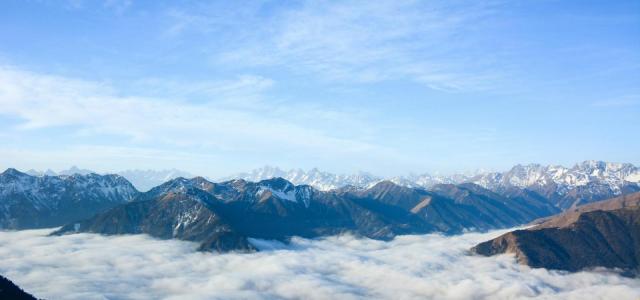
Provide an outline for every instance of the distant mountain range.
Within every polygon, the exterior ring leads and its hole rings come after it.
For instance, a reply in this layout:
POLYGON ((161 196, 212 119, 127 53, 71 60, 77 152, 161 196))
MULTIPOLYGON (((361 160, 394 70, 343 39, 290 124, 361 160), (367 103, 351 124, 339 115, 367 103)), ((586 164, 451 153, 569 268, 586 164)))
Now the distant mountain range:
POLYGON ((293 169, 285 171, 276 167, 267 166, 245 173, 241 173, 225 177, 220 180, 242 179, 250 181, 258 181, 276 177, 281 177, 295 184, 303 184, 312 186, 319 190, 326 191, 349 186, 360 188, 368 188, 383 180, 387 180, 403 186, 429 188, 437 184, 454 184, 466 182, 470 178, 480 173, 474 173, 474 175, 464 174, 457 174, 446 176, 425 174, 394 177, 381 177, 365 172, 360 172, 353 174, 337 174, 321 171, 316 168, 307 171, 300 169, 293 169))
MULTIPOLYGON (((129 181, 140 191, 146 191, 167 181, 180 177, 190 178, 195 176, 187 172, 175 169, 157 170, 147 170, 131 169, 118 172, 115 173, 124 177, 129 181)), ((30 175, 40 177, 45 176, 72 175, 77 174, 82 175, 86 175, 97 172, 85 169, 81 169, 75 166, 74 166, 69 169, 56 172, 50 169, 43 171, 39 171, 32 169, 25 172, 30 175)))
POLYGON ((54 227, 64 224, 70 221, 90 217, 96 213, 133 200, 139 193, 126 179, 118 175, 104 175, 90 174, 86 175, 32 176, 10 168, 0 174, 0 228, 18 229, 54 227))
POLYGON ((628 275, 637 277, 640 273, 640 192, 578 207, 553 217, 542 220, 541 224, 529 229, 513 231, 497 238, 480 244, 473 248, 473 252, 487 256, 505 253, 512 253, 520 263, 535 267, 573 271, 602 267, 621 270, 628 275))
POLYGON ((45 176, 72 175, 77 174, 81 175, 85 175, 93 173, 97 173, 87 169, 81 169, 75 166, 72 166, 71 168, 57 172, 54 171, 50 169, 48 169, 45 171, 40 171, 32 169, 29 170, 24 173, 34 176, 40 176, 38 177, 45 176))
POLYGON ((532 190, 552 200, 559 207, 564 209, 633 192, 640 191, 640 169, 632 164, 603 162, 599 161, 585 161, 570 168, 559 166, 545 166, 534 164, 524 166, 518 165, 506 172, 498 173, 490 173, 477 176, 467 180, 492 190, 499 191, 514 187, 532 190))
POLYGON ((247 173, 241 173, 225 179, 237 178, 252 181, 258 181, 275 177, 281 177, 290 181, 295 184, 307 184, 324 191, 348 186, 360 188, 367 188, 383 180, 387 180, 403 186, 412 187, 420 187, 429 189, 438 184, 450 184, 473 183, 494 191, 507 191, 513 188, 533 190, 555 202, 557 206, 563 209, 582 204, 613 197, 626 193, 640 191, 640 169, 632 164, 597 161, 585 161, 570 168, 566 167, 553 165, 545 166, 539 164, 517 165, 505 172, 490 172, 474 174, 456 174, 447 176, 423 174, 388 178, 386 179, 366 173, 360 173, 352 175, 338 175, 317 170, 304 171, 299 169, 285 171, 272 167, 266 167, 247 173))
POLYGON ((364 188, 368 187, 384 179, 365 172, 348 175, 340 175, 321 171, 316 168, 306 171, 299 169, 292 169, 287 172, 276 167, 266 166, 246 173, 241 173, 219 179, 223 181, 238 179, 256 182, 272 178, 280 177, 298 185, 309 185, 321 191, 326 191, 349 186, 364 188))
MULTIPOLYGON (((297 185, 309 185, 321 191, 327 191, 348 186, 364 189, 368 188, 383 180, 387 180, 406 187, 419 187, 428 189, 439 184, 473 183, 494 191, 506 190, 517 188, 533 190, 553 200, 563 209, 640 190, 640 168, 628 163, 617 163, 598 161, 585 161, 570 167, 551 165, 546 166, 538 164, 517 165, 505 172, 476 172, 472 174, 435 175, 425 173, 385 178, 362 172, 346 175, 321 171, 315 168, 307 171, 300 169, 283 170, 276 167, 267 166, 245 173, 241 173, 221 178, 216 181, 226 181, 234 179, 242 179, 255 182, 278 177, 283 178, 297 185)), ((187 172, 175 169, 168 170, 127 170, 116 173, 126 178, 140 191, 146 191, 167 181, 179 177, 190 178, 195 176, 187 172)), ((75 167, 57 173, 51 170, 42 172, 29 169, 26 173, 34 176, 88 174, 92 171, 75 167)))

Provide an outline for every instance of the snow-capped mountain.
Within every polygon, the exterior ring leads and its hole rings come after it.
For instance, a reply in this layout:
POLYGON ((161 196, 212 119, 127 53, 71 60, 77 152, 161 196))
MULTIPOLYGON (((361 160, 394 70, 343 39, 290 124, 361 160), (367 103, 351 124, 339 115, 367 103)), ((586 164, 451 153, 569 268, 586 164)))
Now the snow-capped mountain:
POLYGON ((436 185, 441 184, 457 184, 470 181, 469 180, 472 176, 465 174, 456 174, 447 176, 443 175, 433 175, 426 173, 417 175, 413 174, 406 176, 400 176, 389 178, 388 180, 400 185, 408 187, 419 187, 429 189, 436 185))
POLYGON ((349 175, 339 174, 335 174, 321 171, 316 168, 306 171, 299 169, 292 169, 287 172, 276 167, 265 166, 247 173, 241 173, 229 177, 223 178, 223 180, 238 179, 242 179, 255 182, 276 177, 280 177, 285 179, 296 185, 309 185, 319 190, 326 191, 347 186, 353 186, 363 188, 370 186, 382 180, 383 179, 364 172, 349 175))
MULTIPOLYGON (((563 209, 576 205, 614 197, 622 194, 640 190, 640 169, 632 164, 597 161, 585 161, 572 167, 539 164, 517 165, 505 172, 479 172, 475 174, 434 175, 426 173, 385 178, 362 172, 351 174, 336 174, 319 170, 315 168, 307 171, 300 169, 283 170, 276 167, 266 167, 224 178, 219 181, 239 179, 255 182, 278 177, 285 179, 296 185, 309 185, 321 191, 326 191, 349 186, 356 189, 366 189, 384 180, 388 180, 401 186, 431 189, 434 185, 447 184, 474 183, 496 192, 504 192, 514 188, 532 190, 555 202, 557 206, 563 209)), ((190 178, 194 176, 184 171, 173 169, 160 171, 150 170, 128 170, 117 173, 130 181, 138 190, 146 191, 165 182, 179 177, 190 178)), ((28 171, 37 176, 65 174, 87 174, 91 171, 72 167, 71 169, 56 173, 50 170, 44 172, 28 171)))
POLYGON ((481 173, 477 172, 470 174, 434 175, 426 173, 422 174, 412 174, 405 176, 399 176, 387 178, 373 175, 366 172, 360 172, 352 174, 336 174, 319 170, 316 168, 307 171, 300 169, 293 169, 286 171, 276 167, 266 166, 265 167, 223 178, 222 180, 238 179, 242 179, 255 182, 271 178, 280 177, 285 179, 297 185, 309 185, 321 191, 327 191, 349 186, 361 189, 369 188, 378 183, 386 180, 402 186, 411 187, 430 188, 438 184, 455 184, 467 182, 472 178, 481 173))
POLYGON ((449 176, 424 174, 384 178, 365 173, 360 173, 349 175, 339 175, 314 169, 307 171, 296 169, 285 171, 278 168, 269 166, 233 176, 228 178, 239 178, 250 181, 258 181, 276 177, 282 177, 297 185, 306 184, 324 191, 350 186, 363 189, 370 187, 379 182, 385 180, 407 187, 419 187, 429 189, 438 184, 449 184, 474 183, 491 190, 501 192, 506 191, 512 188, 529 189, 557 202, 558 206, 564 209, 571 206, 614 197, 624 193, 640 190, 640 169, 632 164, 595 161, 583 161, 570 168, 554 165, 543 166, 539 164, 517 165, 505 172, 486 172, 473 175, 465 174, 454 174, 449 176))
POLYGON ((140 191, 147 191, 163 183, 168 181, 180 177, 191 178, 195 176, 187 172, 175 169, 161 170, 143 170, 136 169, 132 170, 127 170, 116 173, 122 176, 128 180, 140 191))
POLYGON ((94 173, 86 175, 32 176, 10 168, 0 174, 0 227, 13 229, 58 226, 75 219, 85 218, 105 209, 130 201, 139 193, 124 177, 117 175, 99 175, 94 173))
MULTIPOLYGON (((149 170, 131 169, 118 172, 115 173, 124 177, 140 191, 147 191, 156 186, 173 179, 180 177, 190 178, 195 176, 187 172, 175 169, 157 170, 149 170)), ((76 166, 72 166, 71 168, 57 172, 50 169, 42 171, 31 169, 24 173, 34 176, 51 176, 66 175, 68 176, 76 174, 83 175, 87 175, 92 173, 99 174, 99 173, 86 169, 81 169, 76 166)))
POLYGON ((54 171, 50 169, 48 169, 45 171, 40 171, 32 169, 29 170, 25 172, 27 174, 33 176, 49 176, 68 175, 68 176, 76 174, 83 175, 87 175, 92 173, 96 173, 96 172, 86 169, 81 169, 76 166, 72 166, 71 168, 57 172, 54 171))
POLYGON ((539 164, 517 165, 507 172, 498 172, 482 174, 469 179, 469 181, 495 191, 500 191, 514 187, 533 190, 550 199, 556 201, 559 207, 564 208, 613 197, 623 194, 640 190, 640 169, 632 164, 624 163, 615 163, 589 160, 578 164, 570 168, 554 165, 544 166, 539 164))
POLYGON ((613 163, 598 161, 585 161, 570 168, 554 165, 544 166, 539 164, 517 165, 507 172, 497 173, 486 173, 469 179, 475 183, 486 187, 495 189, 500 187, 511 186, 523 188, 538 185, 547 185, 553 183, 568 188, 587 185, 596 181, 606 183, 613 187, 618 186, 626 182, 640 182, 640 170, 632 164, 618 163, 613 163))

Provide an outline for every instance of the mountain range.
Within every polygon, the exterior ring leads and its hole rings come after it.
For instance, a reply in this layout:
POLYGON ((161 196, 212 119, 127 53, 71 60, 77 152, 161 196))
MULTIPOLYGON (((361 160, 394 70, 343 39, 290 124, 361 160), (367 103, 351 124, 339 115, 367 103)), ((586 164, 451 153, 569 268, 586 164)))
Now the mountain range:
MULTIPOLYGON (((469 230, 485 230, 522 225, 537 219, 572 210, 585 204, 639 191, 638 169, 634 165, 587 161, 570 168, 535 165, 516 165, 510 171, 445 177, 419 176, 383 179, 364 173, 351 176, 334 175, 315 169, 309 172, 298 170, 285 172, 275 168, 265 168, 243 176, 269 178, 260 180, 234 179, 214 183, 203 177, 169 179, 145 192, 139 192, 124 176, 89 174, 58 175, 40 174, 33 176, 10 168, 0 175, 0 224, 2 228, 19 229, 64 226, 54 234, 89 232, 108 234, 127 234, 144 233, 160 238, 174 238, 198 242, 201 250, 228 251, 254 251, 250 238, 287 241, 292 236, 315 237, 348 232, 365 237, 387 240, 401 234, 417 234, 435 232, 454 234, 469 230), (268 177, 274 174, 286 177, 268 177)), ((148 171, 146 178, 161 174, 148 171)), ((180 174, 174 170, 167 178, 180 174)))
MULTIPOLYGON (((309 185, 323 192, 348 186, 366 189, 383 180, 387 180, 406 187, 419 187, 427 189, 439 184, 473 183, 494 191, 508 190, 514 188, 533 190, 554 201, 563 209, 640 190, 640 168, 628 163, 616 163, 590 160, 579 163, 571 167, 535 164, 517 165, 504 172, 481 172, 447 175, 415 174, 385 178, 364 172, 352 174, 336 174, 319 170, 315 168, 307 171, 300 169, 283 170, 276 167, 267 166, 247 172, 221 178, 215 181, 226 181, 234 179, 242 179, 255 182, 276 177, 281 177, 297 185, 309 185)), ((126 178, 140 191, 146 191, 167 181, 180 177, 189 178, 194 177, 190 173, 175 169, 168 170, 127 170, 115 173, 126 178)), ((44 172, 30 170, 25 173, 36 176, 72 175, 77 174, 85 175, 94 172, 74 167, 56 173, 50 169, 44 172)))
POLYGON ((591 202, 610 198, 627 193, 640 191, 640 169, 632 164, 597 161, 585 161, 570 167, 551 165, 546 166, 538 164, 517 165, 505 172, 479 172, 475 174, 457 174, 446 176, 425 174, 394 177, 385 179, 366 173, 361 173, 350 175, 338 175, 313 169, 309 171, 297 169, 286 171, 272 167, 266 167, 247 173, 237 174, 226 179, 238 178, 251 181, 258 181, 275 177, 282 177, 296 184, 305 184, 313 186, 320 190, 329 190, 349 186, 360 188, 367 188, 383 180, 388 180, 403 186, 429 189, 438 184, 450 184, 473 183, 493 191, 507 191, 514 188, 532 190, 550 199, 559 207, 563 209, 591 202))
POLYGON ((434 186, 431 192, 421 188, 411 188, 398 185, 390 181, 382 181, 367 189, 342 188, 329 191, 320 191, 308 185, 295 185, 281 177, 254 182, 239 179, 218 183, 211 182, 201 177, 189 179, 181 178, 172 180, 139 195, 131 202, 118 206, 85 220, 69 223, 53 234, 84 232, 108 234, 129 234, 144 233, 161 238, 174 238, 199 242, 201 250, 214 250, 221 251, 236 250, 247 251, 254 250, 248 238, 271 239, 285 241, 292 236, 313 237, 338 234, 346 232, 375 239, 389 240, 400 234, 415 234, 433 232, 452 234, 471 229, 483 230, 515 226, 560 211, 555 207, 543 201, 542 197, 523 190, 506 195, 500 195, 474 184, 467 183, 458 185, 446 184, 434 186))

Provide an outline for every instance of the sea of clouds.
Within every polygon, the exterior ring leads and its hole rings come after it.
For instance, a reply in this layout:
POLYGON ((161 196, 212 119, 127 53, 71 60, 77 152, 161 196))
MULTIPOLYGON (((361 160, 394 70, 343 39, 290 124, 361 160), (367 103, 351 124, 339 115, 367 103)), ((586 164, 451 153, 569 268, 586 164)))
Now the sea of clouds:
POLYGON ((0 231, 0 274, 4 275, 35 296, 50 299, 340 299, 513 299, 534 297, 544 299, 640 299, 640 281, 605 272, 582 272, 573 274, 530 268, 516 264, 514 258, 508 255, 487 258, 470 255, 466 252, 471 246, 505 232, 471 233, 448 237, 435 234, 398 237, 390 242, 362 239, 347 235, 314 240, 296 238, 288 245, 270 241, 252 240, 263 251, 250 254, 221 254, 197 252, 195 243, 172 240, 159 240, 143 235, 109 237, 92 234, 79 234, 56 237, 46 236, 52 230, 0 231))

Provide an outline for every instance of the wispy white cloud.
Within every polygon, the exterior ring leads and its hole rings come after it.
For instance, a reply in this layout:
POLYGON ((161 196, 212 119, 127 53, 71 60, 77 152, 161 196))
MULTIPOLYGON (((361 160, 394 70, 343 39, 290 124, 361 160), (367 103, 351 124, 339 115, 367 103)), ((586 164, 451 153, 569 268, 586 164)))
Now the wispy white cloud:
POLYGON ((498 67, 495 61, 498 53, 481 53, 473 50, 476 45, 478 37, 474 31, 483 26, 487 16, 492 13, 495 3, 487 2, 438 3, 419 1, 352 1, 330 2, 303 1, 299 4, 280 9, 267 19, 258 19, 262 7, 256 6, 233 10, 246 22, 238 24, 220 22, 219 7, 198 7, 192 10, 171 11, 174 21, 167 31, 174 33, 194 31, 202 33, 215 32, 221 28, 230 27, 243 38, 230 38, 227 50, 216 48, 214 61, 235 66, 269 66, 286 67, 293 72, 314 74, 325 80, 349 82, 378 82, 388 80, 413 80, 437 89, 448 90, 474 90, 491 88, 507 71, 498 67), (243 28, 247 24, 254 24, 257 19, 264 26, 243 28))
POLYGON ((106 84, 33 73, 3 66, 0 70, 0 112, 24 119, 23 128, 28 129, 54 126, 77 125, 100 132, 123 135, 142 140, 182 143, 200 139, 193 139, 194 135, 199 136, 203 133, 222 134, 232 137, 236 135, 241 139, 249 137, 256 139, 273 139, 280 142, 288 141, 296 144, 296 140, 288 137, 313 136, 317 141, 333 139, 318 130, 300 127, 278 118, 267 116, 260 118, 247 111, 219 105, 223 103, 243 102, 238 98, 227 101, 224 96, 235 90, 246 90, 248 85, 257 85, 260 89, 272 83, 266 79, 247 77, 242 77, 237 81, 222 82, 211 85, 188 84, 171 86, 165 84, 163 88, 178 93, 189 93, 199 89, 208 94, 219 92, 222 96, 203 103, 192 103, 170 99, 118 94, 113 88, 106 84))
POLYGON ((517 299, 529 298, 550 299, 637 299, 640 295, 640 281, 604 272, 582 272, 573 274, 530 268, 516 264, 512 255, 487 258, 467 255, 466 250, 476 243, 496 236, 504 231, 483 234, 473 233, 450 237, 438 235, 402 236, 390 242, 377 241, 346 236, 332 237, 318 240, 294 239, 291 245, 286 246, 276 242, 254 241, 264 251, 252 254, 216 254, 195 252, 196 245, 188 242, 155 240, 143 235, 111 237, 88 234, 47 237, 48 230, 0 232, 0 272, 36 296, 53 299, 334 299, 517 299))
POLYGON ((166 150, 166 147, 180 147, 201 152, 247 154, 280 157, 298 152, 309 157, 335 158, 340 157, 391 157, 393 151, 367 140, 369 126, 364 126, 357 113, 334 111, 317 105, 289 103, 278 104, 277 100, 263 101, 259 93, 273 84, 271 80, 262 77, 242 76, 235 80, 201 83, 173 83, 169 81, 147 82, 148 86, 159 86, 148 94, 156 96, 142 96, 126 94, 107 84, 30 72, 3 65, 0 69, 0 115, 10 116, 19 120, 18 127, 4 128, 18 134, 15 130, 30 131, 46 128, 63 127, 81 136, 97 138, 108 136, 114 136, 126 139, 128 146, 144 145, 166 150), (199 93, 205 96, 206 101, 179 100, 183 96, 191 93, 199 93), (352 129, 347 133, 335 129, 347 127, 352 129))

